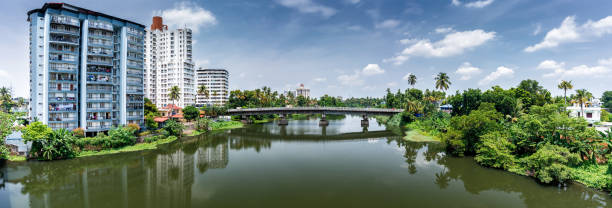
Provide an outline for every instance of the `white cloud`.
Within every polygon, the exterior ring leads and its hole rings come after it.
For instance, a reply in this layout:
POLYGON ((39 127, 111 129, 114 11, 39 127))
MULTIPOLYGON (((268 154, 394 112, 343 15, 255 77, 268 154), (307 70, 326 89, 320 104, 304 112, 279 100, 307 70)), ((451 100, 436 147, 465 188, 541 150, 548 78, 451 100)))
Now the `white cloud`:
POLYGON ((387 82, 387 87, 394 87, 398 86, 398 83, 396 82, 389 82, 388 84, 387 82))
POLYGON ((453 28, 451 27, 440 27, 435 29, 435 33, 442 34, 448 33, 453 31, 453 28))
POLYGON ((314 81, 317 82, 323 82, 327 80, 327 78, 323 77, 317 77, 319 78, 315 78, 314 81))
POLYGON ((486 32, 480 29, 476 29, 478 30, 455 32, 448 34, 443 39, 433 43, 428 39, 420 40, 406 48, 399 54, 389 59, 384 60, 384 62, 393 62, 397 65, 400 65, 413 56, 428 57, 446 57, 461 54, 465 51, 481 45, 494 38, 496 33, 494 32, 486 32))
POLYGON ((575 66, 566 70, 565 66, 565 62, 561 62, 559 63, 553 60, 547 60, 543 61, 538 65, 537 69, 547 70, 552 72, 544 74, 543 77, 556 77, 560 78, 571 77, 589 77, 594 78, 598 76, 610 75, 612 72, 612 58, 610 59, 603 59, 598 61, 598 65, 594 66, 582 65, 575 66))
POLYGON ((612 16, 609 16, 596 21, 589 20, 581 26, 577 25, 575 21, 575 16, 567 16, 562 22, 560 26, 549 31, 541 42, 523 49, 526 52, 534 52, 541 49, 552 48, 559 46, 560 44, 592 40, 593 38, 600 37, 604 35, 612 33, 612 16))
POLYGON ((4 70, 0 70, 0 78, 10 78, 10 76, 8 72, 4 70))
POLYGON ((200 28, 216 25, 217 21, 213 13, 201 7, 197 4, 192 2, 180 2, 175 4, 173 8, 165 10, 154 12, 163 17, 165 24, 172 28, 178 28, 187 27, 192 29, 194 33, 198 32, 200 28))
POLYGON ((387 20, 383 20, 385 21, 376 24, 375 27, 378 28, 383 28, 388 29, 397 27, 400 23, 400 21, 398 20, 393 19, 389 19, 387 20))
POLYGON ((348 86, 356 86, 363 85, 364 83, 364 82, 360 77, 360 73, 359 71, 355 71, 355 73, 351 75, 352 74, 343 74, 337 77, 337 79, 340 83, 340 84, 348 86))
MULTIPOLYGON (((493 3, 495 1, 493 0, 476 0, 478 1, 474 1, 466 3, 463 5, 467 8, 483 8, 493 3)), ((452 5, 457 6, 461 6, 463 3, 461 1, 457 0, 452 0, 451 3, 452 5)))
POLYGON ((534 27, 536 27, 532 34, 533 36, 534 34, 534 36, 539 34, 540 33, 542 29, 542 25, 540 24, 538 24, 534 27))
POLYGON ((336 14, 336 10, 330 7, 325 6, 314 2, 310 0, 277 0, 277 4, 278 3, 286 7, 296 9, 300 12, 303 13, 313 13, 318 14, 326 18, 330 17, 336 14))
POLYGON ((382 74, 385 72, 384 69, 380 68, 381 67, 377 64, 368 64, 367 66, 363 68, 362 73, 367 76, 373 75, 382 74))
POLYGON ((419 41, 418 39, 403 39, 399 41, 401 44, 405 45, 415 43, 419 41))
POLYGON ((468 80, 472 78, 472 76, 476 75, 481 73, 481 69, 478 68, 473 66, 468 62, 465 62, 457 69, 455 73, 461 76, 460 79, 461 80, 468 80))
POLYGON ((460 6, 461 4, 462 3, 458 0, 452 0, 451 3, 452 5, 456 6, 460 6))
POLYGON ((360 3, 360 0, 344 0, 347 2, 351 4, 356 4, 360 3))
POLYGON ((491 73, 484 78, 485 79, 480 80, 478 84, 481 85, 486 85, 500 78, 511 77, 513 76, 514 72, 514 70, 503 66, 501 66, 497 68, 497 70, 491 73))
POLYGON ((465 7, 470 8, 483 8, 489 5, 495 1, 493 0, 478 0, 480 1, 476 1, 468 3, 465 4, 465 7))

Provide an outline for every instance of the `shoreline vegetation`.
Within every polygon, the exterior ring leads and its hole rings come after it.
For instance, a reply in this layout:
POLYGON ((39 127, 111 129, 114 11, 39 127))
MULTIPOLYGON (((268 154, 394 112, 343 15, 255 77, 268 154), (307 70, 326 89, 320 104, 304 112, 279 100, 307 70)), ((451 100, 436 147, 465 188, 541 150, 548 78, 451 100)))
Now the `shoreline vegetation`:
MULTIPOLYGON (((566 97, 554 97, 535 80, 524 80, 516 88, 504 89, 497 86, 485 91, 478 89, 469 89, 462 92, 458 91, 453 95, 430 99, 425 93, 417 89, 408 89, 404 92, 399 91, 393 95, 389 90, 385 99, 388 107, 405 109, 404 113, 389 117, 377 117, 377 121, 393 128, 399 127, 404 130, 405 140, 421 142, 426 135, 438 139, 445 146, 447 154, 458 157, 472 156, 480 166, 498 169, 533 178, 541 183, 564 186, 569 183, 578 183, 598 190, 610 192, 612 188, 612 130, 598 131, 588 123, 584 116, 572 117, 566 107, 577 104, 581 108, 591 105, 592 96, 588 91, 581 89, 566 97), (446 105, 447 112, 438 109, 439 105, 446 105)), ((601 100, 605 103, 612 104, 611 93, 606 92, 601 100)), ((602 121, 609 121, 608 117, 602 116, 602 121)))

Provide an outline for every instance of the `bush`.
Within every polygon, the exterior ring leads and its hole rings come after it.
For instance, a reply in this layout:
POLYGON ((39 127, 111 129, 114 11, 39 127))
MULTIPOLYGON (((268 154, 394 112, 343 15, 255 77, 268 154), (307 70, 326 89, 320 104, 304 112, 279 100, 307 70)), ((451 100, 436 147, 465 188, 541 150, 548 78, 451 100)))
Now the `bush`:
POLYGON ((480 137, 481 142, 478 146, 477 150, 477 154, 475 160, 482 165, 497 168, 501 168, 507 170, 512 167, 515 163, 515 158, 512 154, 516 146, 508 140, 508 135, 501 133, 503 132, 496 131, 484 135, 480 137))
POLYGON ((144 138, 144 141, 147 143, 151 143, 165 138, 166 137, 162 135, 158 135, 156 136, 152 136, 144 138))
POLYGON ((171 119, 169 119, 163 129, 164 129, 167 135, 171 136, 175 136, 180 137, 184 128, 184 125, 181 123, 171 119))
POLYGON ((138 124, 134 123, 129 123, 131 124, 127 124, 126 128, 127 128, 135 133, 136 131, 137 133, 140 129, 140 126, 138 124))
POLYGON ((34 122, 23 130, 24 132, 24 140, 31 141, 32 145, 30 152, 30 157, 42 160, 52 160, 72 158, 76 156, 78 152, 74 145, 77 140, 73 133, 65 129, 60 129, 52 131, 46 126, 39 122, 34 122), (32 132, 38 130, 38 132, 32 132))
POLYGON ((74 134, 72 135, 78 138, 82 138, 85 137, 85 133, 84 129, 79 127, 80 128, 77 128, 73 129, 72 133, 74 134))
POLYGON ((156 117, 150 114, 145 117, 145 127, 150 130, 153 130, 158 128, 158 124, 159 123, 155 122, 154 117, 156 117))
POLYGON ((449 152, 453 155, 460 156, 464 156, 464 155, 466 151, 466 145, 464 142, 464 138, 463 140, 464 134, 459 130, 451 129, 446 133, 442 135, 441 141, 446 147, 448 152, 449 152))
POLYGON ((193 106, 187 106, 182 110, 184 118, 189 121, 191 121, 199 117, 200 112, 199 109, 193 106))
POLYGON ((571 166, 579 164, 581 160, 578 154, 572 153, 566 148, 550 144, 546 144, 539 149, 532 155, 523 159, 522 161, 525 165, 540 182, 547 183, 556 182, 563 183, 570 179, 571 179, 571 169, 567 166, 571 166))
POLYGON ((111 146, 112 148, 116 148, 135 144, 137 138, 134 133, 135 133, 134 128, 132 127, 125 127, 121 128, 116 128, 109 130, 108 134, 108 138, 109 136, 111 141, 111 146))
POLYGON ((196 130, 201 131, 208 131, 209 128, 210 120, 206 118, 200 118, 198 119, 197 119, 195 124, 196 130))
POLYGON ((9 152, 8 148, 4 145, 0 145, 0 160, 7 159, 8 159, 9 153, 9 152))

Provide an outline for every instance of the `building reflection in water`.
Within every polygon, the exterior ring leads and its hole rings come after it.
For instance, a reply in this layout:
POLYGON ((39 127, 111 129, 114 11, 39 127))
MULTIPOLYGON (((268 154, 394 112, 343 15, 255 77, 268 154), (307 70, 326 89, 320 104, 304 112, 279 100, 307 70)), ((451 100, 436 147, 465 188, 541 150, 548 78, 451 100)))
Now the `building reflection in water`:
MULTIPOLYGON (((229 139, 214 142, 172 143, 167 149, 158 151, 129 153, 93 158, 89 158, 52 162, 43 162, 13 163, 8 165, 4 171, 2 182, 9 184, 19 184, 23 185, 20 196, 27 196, 30 207, 190 207, 195 170, 204 173, 207 169, 226 168, 229 161, 229 139), (197 151, 190 154, 186 146, 196 145, 197 151)), ((12 200, 19 198, 15 196, 12 200)))

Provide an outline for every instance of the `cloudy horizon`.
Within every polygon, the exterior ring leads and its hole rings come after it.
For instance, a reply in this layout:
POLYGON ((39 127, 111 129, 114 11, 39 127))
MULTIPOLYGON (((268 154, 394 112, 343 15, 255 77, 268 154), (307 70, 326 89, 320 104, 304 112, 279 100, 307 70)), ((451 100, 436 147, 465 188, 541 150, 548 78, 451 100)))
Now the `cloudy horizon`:
MULTIPOLYGON (((514 87, 523 79, 535 79, 555 95, 562 95, 562 91, 556 87, 560 80, 572 80, 575 89, 585 88, 598 97, 607 89, 605 80, 612 78, 612 13, 606 8, 612 8, 612 1, 597 0, 588 2, 557 1, 537 2, 522 0, 471 0, 407 1, 339 0, 335 1, 309 0, 225 1, 220 0, 202 1, 115 1, 70 1, 66 3, 130 20, 149 26, 152 16, 160 15, 171 28, 190 26, 194 32, 193 58, 198 66, 209 68, 226 68, 230 73, 230 89, 251 89, 267 86, 279 91, 295 88, 301 83, 311 90, 312 95, 318 97, 324 94, 347 97, 383 96, 387 88, 394 90, 409 88, 405 78, 412 73, 418 77, 416 88, 433 88, 435 74, 445 72, 450 76, 452 83, 448 92, 473 88, 488 89, 492 86, 514 87)), ((28 25, 26 13, 30 10, 42 7, 45 1, 15 1, 4 6, 0 14, 5 21, 0 27, 3 63, 0 69, 0 85, 12 87, 16 96, 27 96, 29 90, 28 25)))

